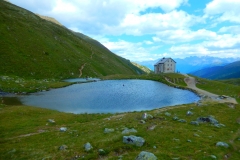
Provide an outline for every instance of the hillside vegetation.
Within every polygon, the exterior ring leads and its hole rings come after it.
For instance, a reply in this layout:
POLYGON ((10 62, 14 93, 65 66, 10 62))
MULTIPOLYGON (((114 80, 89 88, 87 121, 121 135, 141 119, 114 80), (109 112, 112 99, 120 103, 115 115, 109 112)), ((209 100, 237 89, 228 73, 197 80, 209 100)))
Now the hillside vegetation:
POLYGON ((140 74, 144 73, 142 70, 135 66, 129 61, 114 54, 98 42, 81 34, 80 36, 64 27, 47 20, 41 18, 37 15, 26 10, 4 1, 0 1, 0 75, 12 75, 22 77, 47 78, 53 78, 60 79, 72 77, 86 76, 99 77, 114 74, 140 74))

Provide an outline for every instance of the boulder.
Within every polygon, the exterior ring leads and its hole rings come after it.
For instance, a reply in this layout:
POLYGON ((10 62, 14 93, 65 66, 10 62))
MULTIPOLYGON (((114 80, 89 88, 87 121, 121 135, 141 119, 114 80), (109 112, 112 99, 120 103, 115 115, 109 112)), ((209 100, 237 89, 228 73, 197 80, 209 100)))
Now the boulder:
POLYGON ((173 120, 177 121, 175 120, 179 120, 180 119, 176 116, 174 116, 173 119, 173 120))
POLYGON ((227 143, 223 142, 217 142, 216 145, 218 148, 219 146, 222 147, 228 148, 229 146, 227 143))
POLYGON ((145 142, 145 140, 141 137, 139 137, 132 135, 128 136, 123 136, 123 143, 130 144, 141 147, 145 142))
POLYGON ((54 119, 48 119, 48 122, 51 123, 55 123, 54 119))
POLYGON ((193 112, 189 111, 187 111, 186 115, 189 116, 193 115, 193 112))
POLYGON ((144 120, 151 119, 154 117, 150 114, 144 113, 142 116, 143 121, 144 120))
POLYGON ((105 128, 104 131, 104 133, 110 133, 116 131, 113 129, 109 128, 105 128))
POLYGON ((145 124, 146 122, 144 120, 140 120, 140 123, 145 124))
POLYGON ((89 142, 88 142, 84 145, 85 151, 89 151, 93 148, 89 142))
POLYGON ((197 121, 191 121, 190 124, 195 125, 199 125, 199 122, 197 121))
POLYGON ((197 121, 200 122, 205 123, 203 122, 208 122, 212 124, 218 124, 219 123, 216 119, 211 116, 207 116, 209 117, 201 117, 197 118, 197 121))
POLYGON ((132 129, 125 128, 122 132, 122 134, 136 133, 137 133, 137 129, 136 131, 133 127, 132 129))
POLYGON ((67 130, 67 128, 65 127, 61 127, 60 130, 62 132, 66 132, 67 130))
POLYGON ((63 145, 59 147, 59 150, 66 150, 68 147, 69 146, 63 145))
POLYGON ((157 157, 152 153, 144 151, 142 151, 136 158, 135 160, 157 160, 157 157))
POLYGON ((180 119, 177 121, 184 123, 188 122, 184 119, 180 119))
POLYGON ((171 113, 167 112, 165 112, 166 117, 167 116, 171 116, 171 113))

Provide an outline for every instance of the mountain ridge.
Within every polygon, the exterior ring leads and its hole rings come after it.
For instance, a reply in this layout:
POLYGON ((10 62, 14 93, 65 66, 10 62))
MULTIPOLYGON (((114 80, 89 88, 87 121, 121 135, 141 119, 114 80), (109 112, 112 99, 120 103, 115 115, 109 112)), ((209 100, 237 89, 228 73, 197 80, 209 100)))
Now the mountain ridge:
POLYGON ((217 66, 203 69, 195 72, 191 72, 191 74, 192 74, 199 77, 204 78, 215 80, 231 79, 236 78, 240 78, 240 61, 238 61, 222 66, 217 66))
MULTIPOLYGON (((207 56, 199 56, 201 57, 195 56, 189 56, 191 57, 179 58, 172 58, 177 62, 176 67, 176 71, 178 71, 182 73, 188 73, 196 71, 202 69, 214 66, 222 66, 235 61, 240 60, 239 58, 222 58, 207 56)), ((155 60, 152 60, 148 61, 136 62, 147 67, 151 69, 152 70, 154 70, 154 65, 159 59, 155 60)))

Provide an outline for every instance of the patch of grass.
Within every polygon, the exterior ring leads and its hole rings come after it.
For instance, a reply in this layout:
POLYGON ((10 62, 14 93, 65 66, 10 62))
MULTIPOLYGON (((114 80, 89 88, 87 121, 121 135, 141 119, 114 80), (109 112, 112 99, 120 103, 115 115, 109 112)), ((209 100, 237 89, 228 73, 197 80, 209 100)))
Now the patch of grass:
POLYGON ((223 159, 225 155, 229 155, 231 159, 236 160, 240 157, 240 141, 238 140, 240 137, 239 123, 240 115, 239 105, 236 105, 235 109, 231 108, 224 104, 209 103, 199 107, 194 104, 175 106, 146 112, 155 118, 147 120, 145 124, 140 123, 141 116, 145 112, 138 112, 118 114, 71 114, 39 108, 23 106, 10 106, 0 105, 0 143, 0 159, 70 159, 77 156, 80 159, 117 159, 121 156, 125 159, 134 159, 142 150, 154 153, 160 159, 170 159, 174 158, 185 159, 211 159, 209 155, 214 155, 219 159, 223 159), (121 132, 124 127, 134 128, 139 132, 131 134, 143 137, 147 142, 141 147, 137 147, 122 143, 123 136, 121 132), (197 126, 189 124, 191 121, 195 120, 200 116, 209 116, 211 115, 226 127, 217 128, 208 123, 204 123, 197 126), (88 142, 92 144, 94 150, 87 152, 84 150, 83 145, 88 142), (215 146, 218 141, 222 141, 229 144, 230 148, 224 148, 215 146), (188 122, 184 123, 172 120, 173 116, 177 116, 182 119, 184 119, 188 122), (112 128, 116 130, 112 133, 104 134, 104 128, 112 128), (62 152, 57 148, 64 144, 69 148, 62 152), (62 132, 58 131, 60 127, 67 127, 67 132, 62 132), (189 109, 193 112, 193 116, 187 116, 186 113, 189 109), (99 154, 98 149, 106 150, 106 154, 99 154), (48 122, 48 119, 53 119, 57 122, 53 124, 48 122), (155 124, 156 126, 154 130, 147 129, 155 124), (166 116, 165 112, 171 113, 171 116, 166 116))
POLYGON ((197 84, 196 86, 201 89, 214 93, 220 95, 225 95, 230 96, 236 99, 239 104, 240 102, 240 86, 238 86, 231 84, 225 83, 218 81, 203 79, 198 77, 194 77, 197 79, 197 84))
POLYGON ((17 76, 0 76, 0 90, 5 91, 3 92, 18 93, 24 93, 24 92, 28 93, 46 90, 48 90, 52 88, 58 88, 67 86, 72 84, 73 83, 66 82, 62 82, 58 80, 54 79, 35 79, 25 78, 21 78, 17 76))

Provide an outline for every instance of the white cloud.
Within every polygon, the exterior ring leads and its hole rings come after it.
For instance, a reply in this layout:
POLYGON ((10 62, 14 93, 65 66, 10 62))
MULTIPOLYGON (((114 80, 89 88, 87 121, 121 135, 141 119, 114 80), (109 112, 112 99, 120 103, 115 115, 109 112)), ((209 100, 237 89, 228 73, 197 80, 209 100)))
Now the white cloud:
POLYGON ((214 0, 207 4, 207 5, 204 11, 205 11, 206 15, 210 17, 215 15, 219 15, 221 16, 217 19, 220 21, 227 21, 240 23, 240 17, 239 19, 240 11, 240 1, 238 0, 214 0))
POLYGON ((200 29, 196 31, 194 31, 187 29, 177 29, 175 30, 167 30, 159 32, 153 38, 154 41, 157 42, 161 41, 161 42, 173 44, 181 42, 190 42, 198 40, 207 40, 214 39, 218 36, 217 35, 215 32, 208 30, 204 29, 200 29))
POLYGON ((131 60, 134 61, 140 61, 158 59, 159 57, 159 55, 149 54, 150 49, 151 50, 155 50, 156 48, 152 47, 154 48, 147 49, 142 47, 142 43, 134 43, 121 40, 120 40, 116 42, 111 42, 107 39, 103 39, 101 40, 100 40, 102 44, 112 51, 114 53, 118 54, 118 55, 131 60))

